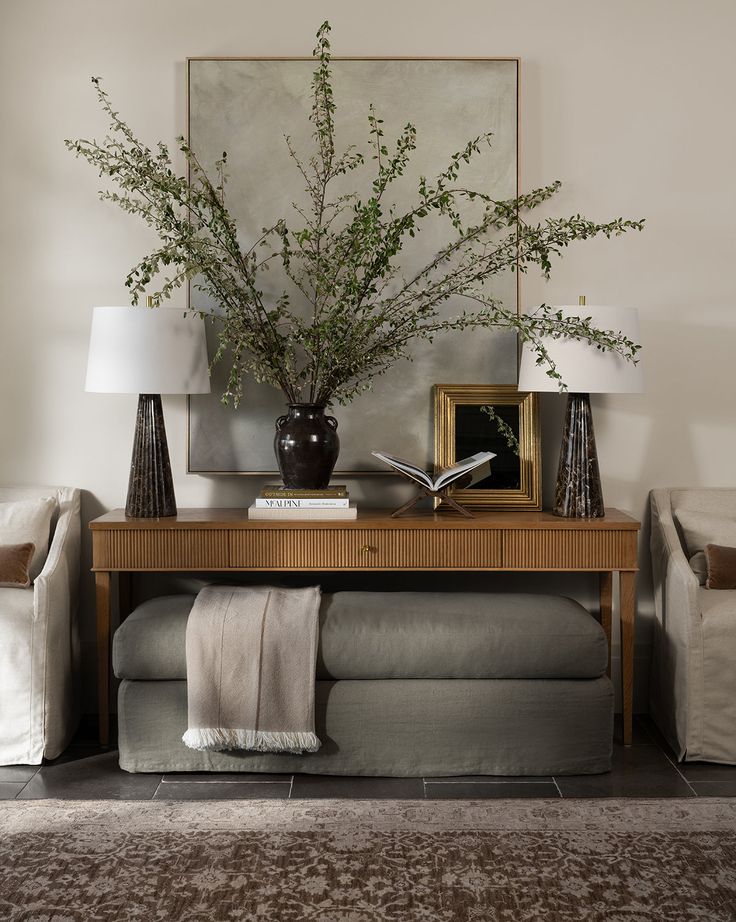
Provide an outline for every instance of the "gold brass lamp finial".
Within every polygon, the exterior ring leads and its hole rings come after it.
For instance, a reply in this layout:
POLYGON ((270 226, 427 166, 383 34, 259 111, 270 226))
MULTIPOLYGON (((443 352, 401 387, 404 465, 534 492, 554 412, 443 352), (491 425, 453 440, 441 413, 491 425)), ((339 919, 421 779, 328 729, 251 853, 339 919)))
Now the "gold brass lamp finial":
POLYGON ((149 295, 147 297, 147 307, 152 308, 154 307, 154 300, 153 296, 149 295))
POLYGON ((579 298, 579 306, 585 306, 586 304, 586 296, 584 295, 580 295, 579 298))

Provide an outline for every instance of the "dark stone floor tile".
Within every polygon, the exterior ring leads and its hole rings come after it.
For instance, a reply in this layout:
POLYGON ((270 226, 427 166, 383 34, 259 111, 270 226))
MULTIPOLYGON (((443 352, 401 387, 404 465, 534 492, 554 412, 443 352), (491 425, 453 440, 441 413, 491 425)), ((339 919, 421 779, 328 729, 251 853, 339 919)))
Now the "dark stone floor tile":
POLYGON ((177 772, 163 774, 163 783, 247 783, 270 782, 282 782, 291 783, 292 774, 249 773, 245 772, 241 773, 195 772, 177 772))
POLYGON ((425 785, 426 797, 430 799, 466 799, 470 800, 483 799, 512 798, 550 798, 559 799, 560 793, 554 782, 539 782, 502 781, 498 782, 429 782, 425 785))
POLYGON ((614 746, 611 772, 595 775, 554 776, 563 797, 691 797, 695 794, 675 767, 658 747, 652 744, 628 747, 614 746))
POLYGON ((0 782, 9 782, 14 783, 21 782, 26 783, 38 770, 40 766, 34 765, 16 765, 12 766, 0 766, 0 782))
POLYGON ((189 800, 193 801, 206 800, 275 799, 288 799, 290 790, 290 782, 212 783, 160 783, 153 799, 160 800, 189 800))
POLYGON ((132 774, 119 769, 117 751, 92 755, 84 755, 74 759, 70 758, 43 766, 26 785, 20 799, 39 799, 46 798, 79 799, 142 800, 151 799, 161 780, 161 774, 132 774))
POLYGON ((547 783, 554 783, 553 776, 549 775, 460 775, 456 776, 428 776, 423 779, 428 783, 454 783, 458 782, 477 783, 493 783, 497 782, 504 783, 530 783, 534 782, 547 783))
POLYGON ((732 780, 714 781, 692 781, 691 785, 698 796, 731 797, 736 797, 736 777, 732 780))
POLYGON ((307 775, 295 775, 291 794, 292 798, 375 799, 424 799, 424 786, 421 778, 360 777, 307 775))
POLYGON ((25 783, 23 782, 0 782, 0 800, 14 800, 23 788, 25 783))
POLYGON ((719 782, 736 784, 736 765, 728 765, 705 762, 678 762, 678 769, 689 782, 719 782))

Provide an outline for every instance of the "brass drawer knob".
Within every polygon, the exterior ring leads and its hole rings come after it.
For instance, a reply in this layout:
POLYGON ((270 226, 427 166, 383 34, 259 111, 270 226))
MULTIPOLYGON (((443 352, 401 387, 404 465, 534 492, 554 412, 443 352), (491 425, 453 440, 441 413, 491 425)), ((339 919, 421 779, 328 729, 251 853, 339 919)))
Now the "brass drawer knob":
POLYGON ((361 553, 371 553, 377 551, 377 547, 367 544, 363 544, 361 547, 361 553))

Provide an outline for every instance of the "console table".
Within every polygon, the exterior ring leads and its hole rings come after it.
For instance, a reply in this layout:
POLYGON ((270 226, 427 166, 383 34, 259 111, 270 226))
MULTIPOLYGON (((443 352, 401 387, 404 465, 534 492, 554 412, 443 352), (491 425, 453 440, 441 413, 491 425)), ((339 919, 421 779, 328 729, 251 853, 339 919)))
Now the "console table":
MULTIPOLYGON (((109 741, 109 705, 111 602, 111 575, 147 571, 517 571, 559 571, 598 572, 600 581, 600 619, 608 640, 610 669, 613 574, 619 577, 624 744, 630 746, 632 734, 634 635, 636 604, 637 539, 640 522, 617 510, 609 508, 604 518, 586 520, 561 518, 545 512, 477 512, 472 519, 430 511, 392 519, 389 510, 361 510, 355 521, 250 521, 244 509, 181 509, 176 517, 157 519, 126 519, 123 509, 111 511, 90 522, 96 590, 100 736, 103 746, 109 741)), ((125 599, 121 601, 121 618, 127 614, 125 599)), ((121 589, 124 593, 127 580, 121 579, 121 589)))

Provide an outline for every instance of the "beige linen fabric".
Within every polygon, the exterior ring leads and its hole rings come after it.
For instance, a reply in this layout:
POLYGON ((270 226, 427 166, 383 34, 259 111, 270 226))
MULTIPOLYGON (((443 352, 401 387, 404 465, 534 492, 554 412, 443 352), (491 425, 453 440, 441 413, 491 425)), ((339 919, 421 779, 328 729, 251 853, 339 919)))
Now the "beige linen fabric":
POLYGON ((651 546, 655 604, 654 643, 650 692, 650 711, 680 759, 736 763, 736 673, 733 668, 736 657, 736 590, 716 592, 702 588, 685 555, 705 546, 722 527, 736 527, 736 491, 728 489, 676 490, 660 489, 651 492, 651 546))
POLYGON ((736 546, 736 513, 729 515, 727 511, 723 511, 718 515, 707 512, 699 512, 688 509, 675 509, 674 516, 682 531, 688 554, 691 557, 705 550, 706 545, 711 544, 726 546, 736 546))
POLYGON ((210 586, 200 590, 187 622, 186 643, 188 703, 188 729, 182 738, 187 747, 203 751, 212 750, 246 749, 265 752, 315 752, 321 744, 314 731, 314 703, 320 588, 286 589, 267 587, 210 586))
POLYGON ((49 547, 49 527, 42 522, 44 567, 36 576, 32 587, 27 589, 0 589, 0 765, 40 764, 43 758, 54 759, 67 746, 78 725, 80 709, 79 687, 80 665, 77 608, 79 585, 81 536, 80 491, 72 488, 54 487, 0 488, 0 510, 13 506, 34 506, 45 510, 50 502, 57 513, 51 520, 52 539, 49 547))
POLYGON ((0 544, 7 545, 30 543, 34 544, 34 552, 30 566, 30 581, 35 580, 43 569, 48 553, 52 519, 58 508, 57 497, 45 496, 37 499, 25 499, 8 502, 0 501, 0 544))

